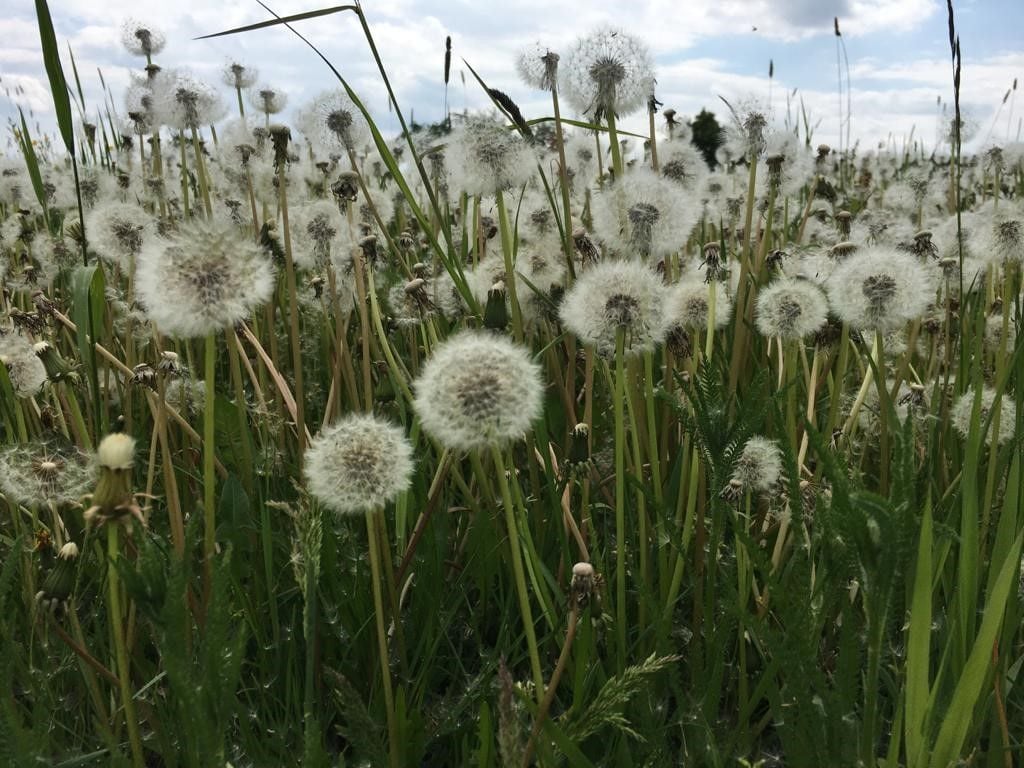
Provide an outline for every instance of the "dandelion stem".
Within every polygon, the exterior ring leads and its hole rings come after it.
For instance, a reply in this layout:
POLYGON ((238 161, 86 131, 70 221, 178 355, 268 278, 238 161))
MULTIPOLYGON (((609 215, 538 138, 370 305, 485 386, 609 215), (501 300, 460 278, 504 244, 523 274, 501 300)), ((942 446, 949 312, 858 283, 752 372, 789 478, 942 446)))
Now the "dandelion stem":
POLYGON ((212 587, 212 565, 215 548, 216 514, 215 503, 215 490, 216 476, 214 467, 215 449, 215 389, 216 335, 212 333, 206 337, 205 344, 204 387, 205 391, 203 448, 204 470, 204 569, 207 591, 212 587))
POLYGON ((398 768, 402 765, 401 758, 399 736, 394 705, 394 698, 389 661, 389 655, 384 617, 384 609, 381 586, 381 578, 380 551, 377 539, 377 530, 374 517, 379 511, 366 510, 366 519, 369 556, 371 569, 372 589, 375 613, 379 660, 384 692, 389 748, 390 768, 398 768))
POLYGON ((123 627, 119 576, 117 570, 117 562, 120 556, 119 537, 120 526, 115 522, 107 522, 108 566, 107 572, 109 607, 113 633, 120 691, 132 756, 132 763, 135 768, 142 768, 145 764, 130 681, 130 671, 123 627))

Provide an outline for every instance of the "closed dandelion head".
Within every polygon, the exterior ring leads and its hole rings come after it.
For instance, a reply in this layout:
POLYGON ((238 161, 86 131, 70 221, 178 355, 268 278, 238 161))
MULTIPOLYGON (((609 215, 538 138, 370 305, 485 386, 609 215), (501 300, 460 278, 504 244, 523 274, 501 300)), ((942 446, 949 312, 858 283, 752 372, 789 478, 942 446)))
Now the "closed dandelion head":
POLYGON ((137 520, 140 524, 146 525, 141 510, 135 502, 132 486, 132 477, 136 444, 135 439, 123 433, 112 433, 103 438, 97 449, 96 462, 99 467, 99 477, 91 499, 92 505, 85 513, 86 524, 102 525, 109 522, 124 522, 130 526, 131 519, 137 520))
POLYGON ((798 340, 815 333, 826 324, 828 313, 828 303, 822 290, 809 281, 788 278, 775 281, 759 292, 755 312, 756 325, 761 335, 791 340, 798 340))
POLYGON ((522 137, 495 118, 484 116, 471 116, 451 132, 445 155, 449 176, 449 185, 452 190, 472 195, 491 195, 496 192, 521 187, 532 178, 536 165, 536 159, 531 149, 522 137))
POLYGON ((859 250, 836 267, 828 281, 829 300, 839 318, 859 330, 891 331, 922 315, 931 303, 934 293, 933 281, 934 273, 910 254, 888 246, 875 246, 859 250))
MULTIPOLYGON (((981 392, 980 410, 977 421, 972 418, 975 395, 975 391, 967 391, 958 399, 951 409, 950 416, 953 427, 962 438, 967 439, 972 431, 981 428, 989 418, 996 398, 996 390, 990 387, 984 387, 981 392)), ((987 445, 1003 444, 1013 439, 1015 431, 1016 415, 1016 408, 1011 395, 1004 393, 1000 399, 1000 406, 998 433, 994 432, 994 418, 986 434, 987 445)))
POLYGON ((612 26, 601 26, 575 43, 567 55, 559 71, 560 89, 576 111, 600 121, 608 112, 620 116, 629 114, 644 106, 653 90, 654 70, 652 58, 647 46, 638 38, 612 26))
POLYGON ((258 70, 251 66, 246 65, 236 60, 229 60, 223 67, 221 71, 221 77, 224 84, 231 88, 238 89, 248 88, 254 84, 258 78, 258 70))
POLYGON ((356 514, 381 508, 392 501, 411 484, 413 470, 412 447, 401 428, 372 414, 349 415, 324 429, 310 444, 305 457, 305 473, 308 490, 327 508, 340 515, 356 514))
POLYGON ((137 260, 136 278, 138 295, 150 317, 165 334, 180 338, 203 336, 231 327, 247 318, 271 296, 274 286, 274 272, 270 261, 262 249, 232 226, 205 222, 194 222, 170 238, 150 241, 141 251, 137 260))
POLYGON ((152 25, 138 20, 129 18, 124 21, 121 28, 121 41, 126 50, 133 55, 151 57, 161 52, 166 45, 166 37, 163 32, 152 25))
POLYGON ((628 356, 651 350, 664 339, 668 329, 668 319, 666 315, 666 289, 661 279, 655 272, 639 262, 603 261, 582 273, 566 293, 560 306, 560 316, 565 326, 585 344, 594 347, 600 355, 610 356, 615 353, 618 331, 624 333, 624 351, 628 356))
POLYGON ((691 202, 683 188, 649 170, 644 168, 630 171, 617 181, 603 189, 593 197, 591 211, 595 233, 611 248, 624 257, 660 260, 684 246, 700 214, 699 207, 691 202))
POLYGON ((502 337, 485 332, 465 331, 449 339, 435 350, 424 366, 415 384, 416 395, 414 407, 425 431, 447 447, 459 450, 470 450, 505 444, 523 437, 542 410, 544 386, 540 368, 532 359, 529 350, 502 337))
POLYGON ((762 436, 753 436, 747 441, 734 464, 730 483, 737 484, 745 491, 756 492, 767 492, 774 488, 782 476, 782 452, 777 442, 762 436))

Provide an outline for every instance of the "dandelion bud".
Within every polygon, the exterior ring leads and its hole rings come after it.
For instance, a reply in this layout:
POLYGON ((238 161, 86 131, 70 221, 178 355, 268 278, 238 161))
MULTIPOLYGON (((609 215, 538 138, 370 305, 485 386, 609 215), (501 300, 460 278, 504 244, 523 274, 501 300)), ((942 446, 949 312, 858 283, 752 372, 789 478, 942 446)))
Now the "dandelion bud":
POLYGON ((68 542, 58 551, 56 563, 45 579, 40 590, 35 595, 36 603, 44 610, 56 616, 62 614, 72 593, 75 581, 75 563, 80 553, 77 545, 73 542, 68 542))
POLYGON ((596 586, 596 573, 594 568, 591 564, 584 562, 579 562, 573 565, 570 588, 572 599, 577 608, 584 608, 589 602, 596 586))
POLYGON ((506 328, 508 323, 508 309, 506 299, 506 288, 503 281, 498 281, 488 290, 486 303, 484 311, 484 327, 493 330, 502 330, 506 328))
POLYGON ((75 365, 64 359, 53 345, 45 341, 40 341, 34 345, 33 350, 42 362, 48 378, 52 382, 67 381, 74 384, 79 378, 75 365))
POLYGON ((99 477, 92 499, 92 505, 85 513, 86 524, 94 522, 100 525, 111 521, 116 522, 132 517, 145 524, 141 511, 135 503, 131 483, 134 463, 135 439, 123 433, 114 433, 104 437, 97 450, 97 462, 99 466, 99 477))
POLYGON ((850 234, 851 228, 852 215, 849 211, 841 210, 835 216, 836 225, 841 237, 848 238, 850 234))
POLYGON ((585 423, 579 423, 572 430, 570 434, 570 444, 567 461, 572 466, 581 466, 589 462, 590 458, 589 438, 590 432, 589 426, 585 423))
POLYGON ((274 153, 274 160, 275 168, 280 168, 288 162, 288 154, 287 150, 291 135, 290 129, 286 126, 281 124, 275 124, 270 126, 270 136, 274 153))
POLYGON ((353 171, 345 171, 340 174, 338 180, 331 185, 331 191, 339 205, 343 210, 347 204, 357 200, 359 190, 358 177, 353 171))

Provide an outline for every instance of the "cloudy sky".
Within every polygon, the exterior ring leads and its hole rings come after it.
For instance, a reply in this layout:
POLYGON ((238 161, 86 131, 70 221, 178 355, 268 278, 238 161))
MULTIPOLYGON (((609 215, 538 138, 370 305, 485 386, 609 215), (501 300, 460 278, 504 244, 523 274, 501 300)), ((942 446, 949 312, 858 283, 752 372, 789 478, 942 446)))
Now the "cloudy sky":
MULTIPOLYGON (((658 99, 682 115, 693 115, 703 107, 722 113, 721 97, 769 99, 768 61, 773 61, 772 108, 779 123, 801 100, 816 128, 815 140, 834 144, 838 133, 837 54, 832 18, 838 16, 849 59, 852 88, 852 135, 866 147, 891 139, 898 147, 911 132, 930 149, 937 139, 937 99, 952 103, 946 7, 940 0, 661 0, 642 0, 630 5, 602 0, 550 3, 545 0, 366 0, 363 8, 404 112, 424 123, 442 118, 444 107, 443 64, 445 36, 453 37, 453 63, 449 100, 452 110, 483 108, 489 102, 461 63, 464 58, 492 86, 508 92, 529 119, 550 114, 549 100, 521 83, 515 72, 516 52, 536 40, 558 52, 601 22, 612 23, 646 40, 655 57, 658 99)), ((73 49, 89 109, 94 112, 104 104, 100 70, 119 113, 130 70, 145 63, 125 52, 119 44, 122 21, 132 16, 165 31, 169 43, 156 62, 166 67, 186 67, 200 77, 219 84, 221 69, 230 57, 259 68, 261 80, 287 91, 291 105, 300 106, 333 83, 331 74, 309 49, 282 26, 199 42, 196 37, 270 18, 255 0, 176 0, 49 0, 58 40, 73 49)), ((954 0, 963 56, 962 103, 979 127, 977 143, 1015 138, 1024 110, 1024 51, 1020 45, 1024 8, 1022 0, 954 0), (1000 106, 1016 77, 1022 91, 1000 106)), ((0 26, 0 114, 7 123, 21 105, 44 130, 53 130, 53 109, 43 66, 32 0, 5 0, 0 26)), ((363 96, 383 126, 396 126, 355 15, 344 12, 298 24, 363 96)), ((281 16, 327 6, 322 0, 265 0, 281 16)), ((65 51, 65 71, 71 79, 70 61, 65 51)), ((12 152, 7 135, 0 148, 12 152)))

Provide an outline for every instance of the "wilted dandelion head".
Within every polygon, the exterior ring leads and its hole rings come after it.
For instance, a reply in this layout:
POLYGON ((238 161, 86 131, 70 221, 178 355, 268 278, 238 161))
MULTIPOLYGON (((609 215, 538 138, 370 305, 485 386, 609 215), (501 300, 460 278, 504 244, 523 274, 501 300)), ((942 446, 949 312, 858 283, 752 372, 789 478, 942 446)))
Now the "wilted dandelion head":
POLYGON ((529 86, 541 90, 551 91, 557 84, 559 55, 539 42, 535 42, 521 51, 517 57, 516 66, 521 79, 529 86))
POLYGON ((757 327, 760 333, 766 336, 787 339, 800 339, 817 332, 827 321, 828 305, 825 295, 819 287, 808 281, 788 278, 777 280, 761 290, 758 295, 755 314, 757 327))
POLYGON ((401 428, 372 414, 348 415, 324 429, 311 443, 306 453, 304 470, 308 489, 327 508, 338 514, 356 514, 381 508, 409 487, 413 472, 412 447, 401 428))
MULTIPOLYGON (((968 438, 972 430, 979 430, 990 416, 996 396, 996 390, 987 386, 982 389, 979 415, 977 420, 972 419, 975 394, 972 390, 966 391, 956 402, 949 413, 953 427, 964 439, 968 438)), ((1016 408, 1011 395, 1004 393, 1000 399, 1000 406, 998 432, 994 431, 994 419, 986 434, 986 441, 989 446, 994 443, 1003 444, 1013 439, 1015 432, 1016 408)))
POLYGON ((223 67, 221 71, 222 81, 229 87, 236 89, 248 88, 254 84, 258 78, 258 70, 251 66, 243 64, 236 60, 229 60, 223 67))
POLYGON ((644 106, 653 92, 654 70, 652 57, 646 45, 638 38, 612 26, 601 26, 574 44, 559 71, 560 89, 573 107, 579 112, 599 120, 606 114, 626 115, 644 106))
POLYGON ((131 18, 124 20, 121 29, 121 42, 130 54, 150 57, 162 51, 166 43, 166 38, 164 33, 150 24, 131 18))
POLYGON ((414 407, 425 431, 444 445, 459 450, 471 450, 521 439, 541 412, 544 388, 540 367, 532 360, 529 350, 502 337, 483 332, 465 331, 452 337, 432 352, 415 384, 416 393, 414 407))
POLYGON ((204 336, 232 326, 249 317, 252 311, 268 300, 274 288, 274 272, 270 261, 262 249, 232 226, 198 221, 191 224, 168 239, 155 239, 146 244, 138 256, 136 276, 138 294, 149 316, 166 335, 183 338, 204 336))
POLYGON ((775 487, 782 475, 782 456, 780 447, 776 441, 760 436, 753 436, 747 441, 734 464, 731 480, 741 486, 744 491, 765 492, 775 487))
POLYGON ((624 335, 624 351, 628 356, 650 350, 664 339, 668 329, 668 319, 666 315, 666 289, 660 277, 642 263, 629 261, 603 261, 582 273, 566 293, 560 307, 561 320, 583 343, 594 347, 599 354, 609 356, 615 353, 617 335, 621 330, 624 335))
POLYGON ((524 139, 495 118, 478 115, 469 117, 453 130, 448 143, 445 157, 450 176, 450 186, 453 191, 460 191, 472 195, 490 195, 496 192, 521 187, 532 177, 536 166, 536 158, 524 139))
POLYGON ((829 300, 839 318, 858 330, 891 331, 924 314, 934 296, 933 272, 910 254, 888 246, 874 246, 859 250, 836 267, 828 281, 829 300))

